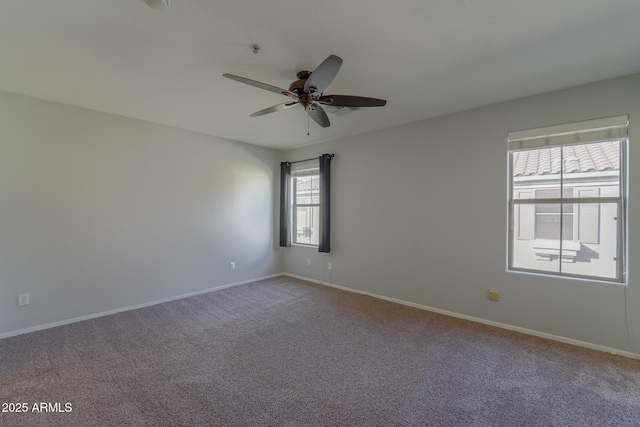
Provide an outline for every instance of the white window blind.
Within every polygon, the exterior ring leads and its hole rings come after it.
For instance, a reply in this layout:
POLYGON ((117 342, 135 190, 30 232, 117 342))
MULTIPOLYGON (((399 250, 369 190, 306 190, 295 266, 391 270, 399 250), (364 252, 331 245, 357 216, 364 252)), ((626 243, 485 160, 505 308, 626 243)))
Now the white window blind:
POLYGON ((616 116, 579 122, 518 131, 513 131, 508 133, 508 147, 510 151, 521 150, 536 149, 555 146, 590 143, 600 142, 626 138, 628 135, 628 115, 616 116))
POLYGON ((291 176, 296 177, 304 176, 319 175, 319 163, 317 159, 312 160, 292 163, 291 168, 291 176))

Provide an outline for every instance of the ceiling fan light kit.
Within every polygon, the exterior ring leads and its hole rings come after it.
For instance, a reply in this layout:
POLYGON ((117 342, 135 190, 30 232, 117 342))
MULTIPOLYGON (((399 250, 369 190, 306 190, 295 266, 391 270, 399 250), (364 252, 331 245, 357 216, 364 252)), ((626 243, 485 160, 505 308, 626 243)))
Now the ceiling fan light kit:
MULTIPOLYGON (((323 128, 331 125, 323 106, 329 106, 337 108, 348 107, 353 110, 365 107, 374 107, 386 105, 386 100, 382 99, 348 95, 324 95, 325 90, 336 76, 343 62, 341 58, 335 55, 330 55, 312 72, 308 71, 300 71, 296 74, 297 80, 291 83, 288 90, 236 75, 225 73, 224 77, 258 88, 290 97, 294 100, 267 108, 249 115, 255 117, 283 110, 299 104, 307 111, 308 116, 323 128)), ((254 46, 251 46, 256 54, 254 46)))

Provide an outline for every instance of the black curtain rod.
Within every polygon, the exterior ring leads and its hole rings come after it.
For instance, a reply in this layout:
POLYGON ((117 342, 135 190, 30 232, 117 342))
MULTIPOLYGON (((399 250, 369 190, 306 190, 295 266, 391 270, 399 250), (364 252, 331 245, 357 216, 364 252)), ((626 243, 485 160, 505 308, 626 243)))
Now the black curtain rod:
MULTIPOLYGON (((317 157, 306 159, 295 161, 287 162, 291 164, 303 162, 314 160, 317 160, 319 156, 317 157)), ((332 159, 334 156, 335 158, 335 154, 331 154, 332 159)))
POLYGON ((313 160, 317 160, 317 156, 316 158, 313 158, 301 160, 289 162, 290 163, 292 164, 297 163, 309 161, 313 160))

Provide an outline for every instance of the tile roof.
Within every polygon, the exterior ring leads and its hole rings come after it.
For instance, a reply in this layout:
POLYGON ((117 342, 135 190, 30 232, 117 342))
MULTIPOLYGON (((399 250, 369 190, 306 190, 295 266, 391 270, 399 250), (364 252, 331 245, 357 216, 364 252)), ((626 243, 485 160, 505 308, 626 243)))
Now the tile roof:
POLYGON ((563 173, 589 172, 619 170, 620 164, 619 141, 608 141, 600 143, 558 147, 513 152, 513 176, 530 176, 556 174, 560 172, 561 150, 565 150, 562 154, 564 165, 563 173))

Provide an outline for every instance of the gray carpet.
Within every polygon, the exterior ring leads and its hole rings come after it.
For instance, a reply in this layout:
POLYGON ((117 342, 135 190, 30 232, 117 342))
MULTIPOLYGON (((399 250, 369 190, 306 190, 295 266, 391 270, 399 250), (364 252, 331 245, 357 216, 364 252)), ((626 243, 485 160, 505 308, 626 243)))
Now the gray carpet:
POLYGON ((28 403, 27 413, 0 413, 0 425, 165 426, 321 426, 640 426, 640 362, 449 317, 285 277, 280 277, 185 299, 1 340, 0 345, 0 402, 28 403), (33 412, 33 404, 50 403, 47 408, 56 412, 33 412))

